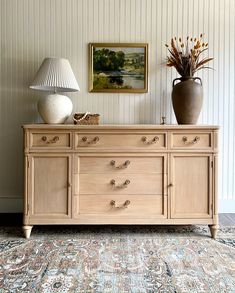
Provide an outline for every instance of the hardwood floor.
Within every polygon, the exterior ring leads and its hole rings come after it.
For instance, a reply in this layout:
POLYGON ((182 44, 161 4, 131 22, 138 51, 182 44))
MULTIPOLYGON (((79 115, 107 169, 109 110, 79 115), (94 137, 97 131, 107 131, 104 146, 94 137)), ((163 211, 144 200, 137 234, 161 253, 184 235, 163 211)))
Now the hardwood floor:
MULTIPOLYGON (((14 213, 10 214, 6 213, 1 213, 0 216, 0 226, 22 226, 23 217, 22 214, 18 213, 14 213)), ((224 214, 219 214, 219 224, 222 226, 235 226, 235 213, 222 213, 224 214)))

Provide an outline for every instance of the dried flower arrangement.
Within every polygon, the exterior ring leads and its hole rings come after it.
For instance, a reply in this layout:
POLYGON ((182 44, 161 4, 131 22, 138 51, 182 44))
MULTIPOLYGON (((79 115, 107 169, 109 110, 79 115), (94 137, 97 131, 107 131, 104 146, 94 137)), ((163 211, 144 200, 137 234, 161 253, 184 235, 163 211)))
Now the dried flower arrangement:
POLYGON ((189 77, 193 76, 199 70, 206 68, 211 68, 204 65, 214 58, 201 58, 201 54, 207 50, 208 50, 208 43, 203 42, 203 34, 200 34, 200 38, 189 38, 188 36, 185 43, 182 38, 177 39, 176 37, 171 39, 171 43, 170 46, 166 44, 165 46, 167 47, 170 54, 170 56, 167 56, 167 67, 175 67, 178 73, 183 77, 189 77))

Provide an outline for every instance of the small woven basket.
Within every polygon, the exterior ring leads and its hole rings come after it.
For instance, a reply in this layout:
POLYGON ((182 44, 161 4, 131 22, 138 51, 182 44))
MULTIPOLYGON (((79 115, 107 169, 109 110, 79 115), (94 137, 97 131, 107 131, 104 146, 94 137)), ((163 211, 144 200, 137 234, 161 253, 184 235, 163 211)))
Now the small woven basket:
POLYGON ((75 113, 73 117, 74 124, 83 125, 98 125, 99 123, 99 119, 100 115, 98 114, 91 114, 88 112, 84 113, 75 113))

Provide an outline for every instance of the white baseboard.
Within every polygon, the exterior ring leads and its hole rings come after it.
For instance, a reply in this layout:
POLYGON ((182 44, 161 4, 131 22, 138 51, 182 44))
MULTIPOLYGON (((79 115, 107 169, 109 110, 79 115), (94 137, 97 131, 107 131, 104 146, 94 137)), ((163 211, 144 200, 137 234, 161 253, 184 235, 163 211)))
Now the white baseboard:
POLYGON ((235 213, 235 199, 219 199, 219 213, 235 213))
POLYGON ((0 213, 22 213, 23 211, 23 198, 17 197, 0 197, 0 213))

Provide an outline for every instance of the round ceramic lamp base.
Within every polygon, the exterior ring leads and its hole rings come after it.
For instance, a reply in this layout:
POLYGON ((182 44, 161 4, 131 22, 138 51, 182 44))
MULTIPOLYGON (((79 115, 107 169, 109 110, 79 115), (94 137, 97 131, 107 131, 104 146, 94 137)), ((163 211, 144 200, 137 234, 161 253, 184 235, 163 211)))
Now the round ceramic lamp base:
POLYGON ((39 99, 38 104, 38 111, 45 123, 50 124, 60 124, 65 123, 65 122, 71 114, 73 106, 71 100, 66 96, 58 94, 51 94, 46 96, 39 99))

